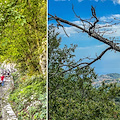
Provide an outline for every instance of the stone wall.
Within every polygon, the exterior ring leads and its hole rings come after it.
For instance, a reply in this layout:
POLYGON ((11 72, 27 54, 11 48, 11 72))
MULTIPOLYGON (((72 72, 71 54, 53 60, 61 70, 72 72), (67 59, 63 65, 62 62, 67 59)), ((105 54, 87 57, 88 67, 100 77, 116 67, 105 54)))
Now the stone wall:
POLYGON ((17 71, 17 69, 15 69, 15 64, 13 63, 7 63, 5 60, 2 64, 1 62, 1 72, 5 70, 9 70, 11 73, 17 71))

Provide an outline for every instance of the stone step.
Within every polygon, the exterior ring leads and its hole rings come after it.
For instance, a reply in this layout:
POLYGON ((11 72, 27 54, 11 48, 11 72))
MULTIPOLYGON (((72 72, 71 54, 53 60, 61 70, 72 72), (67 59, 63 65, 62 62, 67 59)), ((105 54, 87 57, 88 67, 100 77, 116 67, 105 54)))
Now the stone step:
POLYGON ((9 93, 11 88, 12 83, 13 83, 12 79, 8 78, 7 77, 5 83, 4 81, 4 86, 0 86, 0 109, 1 107, 0 112, 1 110, 0 114, 2 111, 2 118, 0 118, 0 120, 18 120, 18 119, 15 114, 13 110, 12 109, 11 105, 9 104, 7 100, 8 98, 9 93))

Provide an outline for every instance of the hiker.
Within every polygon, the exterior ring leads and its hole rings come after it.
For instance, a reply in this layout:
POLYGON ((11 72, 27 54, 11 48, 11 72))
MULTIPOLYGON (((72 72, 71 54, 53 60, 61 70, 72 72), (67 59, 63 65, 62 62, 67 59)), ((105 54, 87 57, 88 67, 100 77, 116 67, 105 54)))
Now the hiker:
POLYGON ((1 84, 3 87, 4 83, 4 75, 2 75, 1 78, 2 83, 1 84))

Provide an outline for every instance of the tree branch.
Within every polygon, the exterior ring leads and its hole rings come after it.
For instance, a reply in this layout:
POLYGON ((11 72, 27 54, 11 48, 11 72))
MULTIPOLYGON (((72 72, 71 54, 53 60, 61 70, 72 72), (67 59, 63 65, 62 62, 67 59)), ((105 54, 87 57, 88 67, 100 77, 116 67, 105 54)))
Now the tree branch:
MULTIPOLYGON (((81 65, 86 64, 85 66, 80 67, 80 69, 82 69, 89 66, 98 60, 102 58, 102 56, 109 50, 113 48, 111 47, 109 47, 103 51, 99 56, 96 57, 98 58, 96 58, 92 61, 88 63, 88 62, 79 63, 79 64, 73 66, 72 64, 72 67, 70 69, 66 70, 65 70, 62 72, 61 72, 58 74, 57 73, 59 69, 54 73, 50 76, 49 77, 49 78, 56 77, 54 75, 60 75, 72 70, 73 69, 81 65)), ((49 72, 49 74, 50 74, 50 73, 49 72)))
MULTIPOLYGON (((50 78, 49 79, 56 76, 54 76, 55 74, 58 75, 59 75, 59 76, 67 72, 72 70, 74 68, 79 66, 83 64, 88 64, 80 68, 81 69, 85 68, 86 67, 87 67, 92 64, 98 60, 102 58, 102 56, 109 50, 113 48, 111 47, 109 47, 101 53, 98 57, 89 63, 82 63, 78 64, 75 66, 69 69, 62 72, 58 74, 57 73, 57 72, 53 75, 48 77, 50 78)), ((53 93, 54 91, 55 90, 50 91, 49 89, 49 95, 53 93)), ((59 83, 57 84, 55 89, 59 87, 59 83)), ((49 72, 49 74, 50 74, 50 73, 49 72)), ((49 80, 49 82, 50 82, 50 81, 49 80)))
POLYGON ((95 21, 91 26, 90 28, 89 26, 89 35, 93 34, 92 33, 91 30, 95 28, 95 26, 97 23, 98 21, 99 23, 98 17, 97 19, 95 9, 92 5, 91 8, 92 15, 96 20, 95 21))
MULTIPOLYGON (((89 30, 86 29, 78 25, 68 21, 60 18, 56 16, 54 16, 50 14, 47 14, 51 17, 55 19, 54 20, 62 22, 69 25, 77 28, 81 30, 89 35, 94 38, 108 45, 113 49, 119 52, 120 52, 120 47, 118 46, 117 45, 117 44, 112 41, 108 40, 110 39, 105 38, 97 33, 93 31, 92 30, 90 35, 89 32, 90 34, 89 30)), ((93 23, 96 24, 96 23, 97 22, 93 23)))
POLYGON ((84 66, 79 69, 82 69, 89 66, 98 60, 102 58, 102 56, 109 50, 113 48, 111 47, 109 47, 101 53, 98 57, 89 63, 82 63, 78 64, 75 66, 71 68, 60 73, 61 74, 62 74, 71 70, 74 68, 75 68, 81 65, 82 64, 88 64, 84 66))

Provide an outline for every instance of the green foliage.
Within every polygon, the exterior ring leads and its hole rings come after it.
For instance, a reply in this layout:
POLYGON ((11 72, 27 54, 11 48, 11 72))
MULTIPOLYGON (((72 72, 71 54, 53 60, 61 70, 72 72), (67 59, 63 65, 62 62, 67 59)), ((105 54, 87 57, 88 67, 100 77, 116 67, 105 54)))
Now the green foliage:
POLYGON ((40 0, 24 1, 26 0, 21 1, 15 0, 17 1, 11 0, 6 0, 6 2, 2 1, 0 9, 1 11, 1 18, 0 23, 1 21, 1 25, 0 32, 1 30, 0 45, 0 49, 1 53, 0 56, 0 60, 1 62, 7 59, 7 61, 14 63, 16 63, 16 65, 20 72, 24 72, 26 71, 31 75, 35 73, 33 72, 41 72, 41 68, 39 63, 40 59, 40 54, 42 54, 43 50, 46 49, 46 36, 47 32, 46 31, 47 27, 46 6, 46 0, 40 0))
POLYGON ((44 53, 42 52, 48 48, 46 48, 47 20, 47 1, 45 0, 12 0, 1 0, 0 3, 0 57, 0 62, 6 61, 7 62, 14 63, 16 68, 17 68, 17 72, 12 74, 14 81, 14 89, 11 93, 9 100, 10 101, 20 120, 30 120, 44 119, 46 118, 45 113, 46 115, 46 94, 45 96, 46 89, 45 84, 46 86, 46 79, 45 75, 43 75, 40 63, 40 55, 44 53), (40 96, 45 99, 40 100, 40 96), (33 104, 35 101, 36 105, 33 104))
POLYGON ((20 77, 15 77, 18 79, 15 79, 15 84, 18 84, 16 85, 15 86, 14 91, 10 94, 9 101, 12 105, 14 110, 18 116, 19 119, 21 120, 25 120, 29 119, 34 120, 41 119, 41 120, 46 118, 46 93, 45 95, 46 87, 46 80, 44 76, 40 75, 33 76, 29 77, 28 76, 20 77))
POLYGON ((55 28, 54 28, 50 26, 49 31, 49 42, 48 46, 49 50, 49 59, 48 57, 49 63, 49 70, 48 68, 49 76, 49 116, 51 120, 102 120, 107 119, 105 120, 114 119, 120 119, 120 117, 119 113, 120 109, 117 105, 114 100, 117 95, 119 94, 120 90, 120 88, 115 85, 117 84, 111 84, 105 85, 105 83, 104 83, 98 88, 97 89, 92 86, 92 80, 96 78, 96 75, 93 68, 88 67, 81 69, 78 67, 68 71, 65 74, 64 71, 70 69, 71 65, 75 65, 78 63, 73 60, 74 58, 73 52, 74 52, 76 46, 72 45, 69 49, 66 45, 63 49, 59 48, 60 42, 61 40, 55 32, 55 28))

